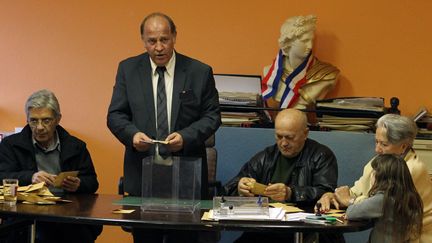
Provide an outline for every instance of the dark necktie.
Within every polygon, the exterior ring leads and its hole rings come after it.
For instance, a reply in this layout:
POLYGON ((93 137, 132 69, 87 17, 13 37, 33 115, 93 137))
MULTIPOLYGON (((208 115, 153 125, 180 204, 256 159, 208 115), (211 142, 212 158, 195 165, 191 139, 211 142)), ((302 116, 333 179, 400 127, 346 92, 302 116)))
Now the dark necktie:
MULTIPOLYGON (((166 96, 165 85, 164 73, 166 69, 165 67, 157 67, 156 70, 159 76, 158 78, 157 95, 157 140, 165 140, 168 135, 169 131, 168 127, 167 104, 166 96)), ((166 145, 158 144, 159 154, 163 157, 168 156, 169 152, 165 146, 166 145)))

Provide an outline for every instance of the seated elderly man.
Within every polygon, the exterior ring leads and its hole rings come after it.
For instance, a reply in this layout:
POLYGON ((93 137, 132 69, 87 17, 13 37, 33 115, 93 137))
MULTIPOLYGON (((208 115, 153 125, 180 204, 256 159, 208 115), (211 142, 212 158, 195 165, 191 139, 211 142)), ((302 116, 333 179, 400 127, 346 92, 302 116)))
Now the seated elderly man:
MULTIPOLYGON (((60 107, 57 99, 53 93, 47 90, 41 90, 32 94, 26 102, 25 109, 28 123, 21 132, 7 137, 2 140, 0 146, 0 179, 9 178, 19 179, 19 185, 26 185, 34 183, 45 182, 51 191, 58 193, 94 193, 98 188, 98 182, 92 160, 84 142, 68 133, 59 123, 61 119, 60 107), (57 175, 63 171, 79 171, 77 176, 69 176, 63 180, 60 188, 55 188, 53 184, 57 175)), ((102 227, 85 225, 56 223, 36 222, 36 242, 93 242, 102 231, 102 227)), ((12 242, 19 241, 15 238, 12 242)))
MULTIPOLYGON (((416 154, 412 146, 417 133, 417 127, 414 121, 410 118, 394 114, 388 114, 383 116, 377 121, 375 138, 375 150, 377 154, 394 154, 404 158, 410 171, 415 186, 423 202, 423 223, 422 232, 420 238, 420 242, 432 242, 432 182, 428 174, 427 167, 416 154)), ((371 181, 373 169, 371 165, 372 160, 363 168, 363 175, 355 182, 353 187, 344 186, 337 188, 335 193, 325 193, 319 201, 321 204, 321 208, 316 210, 327 211, 333 205, 337 208, 344 208, 354 203, 358 203, 368 197, 369 190, 371 189, 371 181)))
MULTIPOLYGON (((309 205, 313 204, 326 192, 332 192, 335 188, 337 184, 338 171, 336 158, 332 151, 327 147, 313 140, 308 138, 308 134, 307 119, 304 113, 295 109, 286 109, 278 113, 275 122, 275 132, 276 144, 268 147, 257 154, 243 166, 237 176, 230 180, 225 186, 225 190, 227 195, 255 196, 251 191, 252 185, 257 182, 267 185, 263 195, 268 197, 276 201, 287 202, 293 202, 299 205, 309 205)), ((268 241, 269 237, 273 240, 289 240, 293 237, 288 234, 275 234, 245 233, 235 242, 261 242, 268 241)))

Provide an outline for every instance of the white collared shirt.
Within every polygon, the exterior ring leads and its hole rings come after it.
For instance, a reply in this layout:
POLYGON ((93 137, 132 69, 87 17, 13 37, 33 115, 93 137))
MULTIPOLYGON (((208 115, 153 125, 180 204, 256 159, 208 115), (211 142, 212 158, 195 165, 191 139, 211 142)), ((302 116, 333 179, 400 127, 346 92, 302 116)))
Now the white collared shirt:
MULTIPOLYGON (((176 59, 176 55, 174 51, 173 50, 173 54, 171 58, 165 67, 166 67, 166 70, 164 74, 165 80, 165 86, 167 105, 167 113, 169 133, 171 133, 171 115, 172 105, 173 89, 174 75, 176 59)), ((152 71, 152 80, 154 99, 155 113, 156 123, 157 125, 157 92, 158 78, 159 76, 156 71, 157 65, 150 59, 150 60, 152 71)))

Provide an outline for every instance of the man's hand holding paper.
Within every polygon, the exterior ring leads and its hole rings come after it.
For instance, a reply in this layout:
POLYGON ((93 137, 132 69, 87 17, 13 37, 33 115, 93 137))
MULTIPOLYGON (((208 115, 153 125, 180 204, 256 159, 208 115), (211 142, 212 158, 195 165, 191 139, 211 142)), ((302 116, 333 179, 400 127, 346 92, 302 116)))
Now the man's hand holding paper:
POLYGON ((264 192, 264 196, 267 196, 273 200, 278 201, 283 201, 287 200, 291 198, 291 189, 284 184, 282 183, 274 183, 276 184, 271 184, 268 186, 266 188, 264 192))
POLYGON ((142 152, 146 151, 150 148, 152 143, 152 139, 142 132, 137 132, 133 137, 133 147, 138 151, 142 152))
POLYGON ((44 171, 39 171, 35 173, 34 173, 32 177, 32 184, 36 184, 41 182, 45 182, 48 186, 53 186, 54 180, 55 182, 56 175, 50 174, 44 171))
POLYGON ((239 195, 244 196, 249 196, 251 197, 255 195, 251 192, 251 190, 256 181, 255 179, 247 177, 242 177, 244 178, 241 178, 238 184, 238 189, 239 195))
POLYGON ((184 145, 183 142, 183 138, 180 133, 176 132, 173 133, 168 135, 168 136, 166 139, 167 142, 168 140, 168 150, 172 152, 176 152, 182 150, 184 145))
POLYGON ((58 175, 57 175, 53 184, 53 186, 58 187, 60 187, 67 191, 75 192, 78 188, 80 184, 80 179, 76 176, 78 175, 78 171, 65 171, 67 172, 62 172, 58 175))
POLYGON ((63 180, 62 184, 62 188, 67 191, 73 192, 77 191, 80 185, 80 179, 77 177, 72 176, 68 176, 63 180))
POLYGON ((238 184, 238 191, 241 196, 254 196, 258 195, 262 196, 266 196, 276 201, 285 201, 291 197, 291 191, 289 187, 282 183, 279 183, 267 185, 259 183, 253 178, 242 177, 238 184))

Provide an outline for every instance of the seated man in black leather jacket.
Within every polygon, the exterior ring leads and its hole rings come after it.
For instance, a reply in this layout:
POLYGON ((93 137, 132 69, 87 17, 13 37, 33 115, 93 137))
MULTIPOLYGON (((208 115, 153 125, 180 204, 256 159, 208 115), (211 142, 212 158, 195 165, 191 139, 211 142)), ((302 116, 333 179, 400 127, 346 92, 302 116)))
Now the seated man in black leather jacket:
MULTIPOLYGON (((308 138, 307 118, 303 112, 293 109, 285 109, 278 114, 275 120, 275 132, 276 144, 268 147, 258 153, 243 166, 237 176, 230 180, 224 187, 226 195, 235 196, 255 196, 251 191, 251 187, 255 181, 264 184, 268 185, 264 192, 264 196, 268 196, 272 200, 284 202, 292 202, 298 205, 312 205, 326 192, 333 192, 337 185, 338 170, 336 157, 328 147, 308 138)), ((259 234, 249 233, 243 235, 237 242, 264 242, 259 239, 259 234), (248 238, 247 235, 254 235, 248 238)), ((268 240, 269 235, 265 234, 264 239, 268 240)), ((284 238, 288 235, 280 236, 284 238)), ((277 235, 271 234, 272 237, 277 235)))

